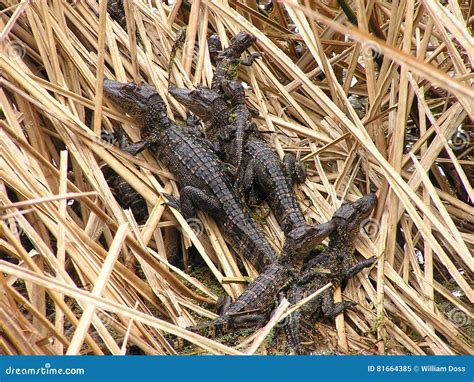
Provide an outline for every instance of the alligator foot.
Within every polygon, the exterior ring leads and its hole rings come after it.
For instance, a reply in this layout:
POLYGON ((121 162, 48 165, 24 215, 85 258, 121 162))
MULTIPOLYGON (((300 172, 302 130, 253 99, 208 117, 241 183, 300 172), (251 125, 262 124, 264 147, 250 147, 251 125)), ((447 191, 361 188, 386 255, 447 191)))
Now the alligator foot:
POLYGON ((292 184, 299 183, 303 183, 307 176, 305 167, 303 163, 299 161, 297 161, 294 155, 290 153, 288 153, 283 156, 283 161, 288 178, 292 180, 292 184))
POLYGON ((364 260, 363 260, 358 263, 348 270, 348 271, 344 277, 347 280, 351 278, 365 268, 367 268, 374 264, 377 260, 377 256, 373 256, 368 259, 364 260))
POLYGON ((186 219, 195 218, 196 216, 196 208, 211 214, 216 213, 220 211, 220 202, 213 197, 205 193, 201 190, 193 186, 186 186, 181 190, 180 197, 180 201, 181 211, 183 215, 186 219))
POLYGON ((252 53, 247 59, 241 60, 241 64, 245 66, 251 66, 254 62, 255 60, 263 57, 265 53, 261 52, 255 52, 257 53, 252 53))
POLYGON ((110 144, 111 144, 117 139, 116 134, 115 134, 112 132, 110 132, 103 128, 101 131, 101 139, 110 144))
POLYGON ((217 314, 221 315, 225 314, 225 313, 232 304, 232 299, 227 295, 220 295, 218 299, 216 305, 216 310, 217 314))
POLYGON ((358 303, 351 301, 345 301, 334 303, 333 296, 333 292, 325 292, 323 296, 322 309, 324 316, 328 319, 332 321, 340 314, 344 311, 353 307, 358 303))
POLYGON ((145 149, 153 145, 155 143, 151 141, 144 140, 134 143, 129 143, 127 138, 125 132, 122 127, 119 127, 116 132, 115 135, 119 143, 119 147, 124 151, 134 156, 136 155, 145 149))
POLYGON ((200 127, 201 120, 198 116, 194 114, 191 114, 187 117, 186 122, 186 126, 194 132, 197 136, 204 137, 203 131, 200 127))
POLYGON ((167 200, 164 204, 177 210, 180 212, 181 211, 181 207, 179 198, 167 193, 162 193, 162 196, 167 200))

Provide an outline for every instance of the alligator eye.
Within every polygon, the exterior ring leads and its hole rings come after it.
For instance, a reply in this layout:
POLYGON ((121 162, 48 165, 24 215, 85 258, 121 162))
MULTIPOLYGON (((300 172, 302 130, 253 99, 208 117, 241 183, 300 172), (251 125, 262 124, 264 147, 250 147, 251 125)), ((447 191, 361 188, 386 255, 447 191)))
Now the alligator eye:
POLYGON ((127 92, 132 92, 136 89, 136 85, 132 83, 130 83, 128 84, 124 87, 124 90, 127 92))

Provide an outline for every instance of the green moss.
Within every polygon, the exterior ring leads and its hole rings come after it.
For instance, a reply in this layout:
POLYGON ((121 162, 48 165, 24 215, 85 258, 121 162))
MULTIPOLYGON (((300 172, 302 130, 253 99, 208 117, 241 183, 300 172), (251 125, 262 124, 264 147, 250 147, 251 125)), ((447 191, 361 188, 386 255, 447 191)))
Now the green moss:
POLYGON ((238 117, 236 113, 234 112, 233 112, 229 114, 229 122, 231 122, 231 123, 236 121, 238 117))
POLYGON ((228 78, 233 79, 237 78, 237 71, 239 64, 228 64, 225 68, 226 73, 228 78))
POLYGON ((317 246, 313 249, 314 254, 317 255, 321 253, 326 249, 326 245, 322 244, 321 244, 317 246))
POLYGON ((384 326, 385 322, 385 317, 383 316, 378 316, 373 322, 372 326, 370 330, 370 333, 377 333, 377 332, 380 328, 384 326))
MULTIPOLYGON (((210 290, 215 294, 218 295, 224 294, 224 290, 207 266, 203 266, 199 267, 195 267, 189 275, 197 279, 210 290)), ((196 289, 188 283, 186 284, 193 289, 196 289)))

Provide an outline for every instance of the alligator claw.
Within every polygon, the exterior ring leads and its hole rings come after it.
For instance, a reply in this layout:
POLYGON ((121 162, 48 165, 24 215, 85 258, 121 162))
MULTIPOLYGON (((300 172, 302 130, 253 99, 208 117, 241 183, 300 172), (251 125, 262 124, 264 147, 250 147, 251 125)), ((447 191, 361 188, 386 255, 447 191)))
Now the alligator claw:
POLYGON ((162 193, 162 196, 168 200, 164 202, 164 204, 179 211, 181 210, 181 205, 180 200, 176 197, 170 194, 166 193, 162 193))
POLYGON ((196 128, 200 130, 199 128, 201 120, 198 116, 194 114, 190 114, 187 118, 186 120, 186 124, 187 126, 192 128, 196 128))

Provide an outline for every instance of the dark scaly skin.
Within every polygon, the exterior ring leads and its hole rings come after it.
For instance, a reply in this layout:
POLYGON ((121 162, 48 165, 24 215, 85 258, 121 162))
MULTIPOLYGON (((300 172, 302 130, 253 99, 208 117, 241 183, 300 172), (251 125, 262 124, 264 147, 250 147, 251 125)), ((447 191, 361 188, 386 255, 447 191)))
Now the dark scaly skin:
POLYGON ((126 16, 124 8, 123 0, 108 0, 107 3, 107 10, 110 16, 113 20, 117 21, 122 28, 126 30, 127 29, 126 22, 126 16))
MULTIPOLYGON (((225 97, 232 98, 228 94, 233 92, 229 87, 228 82, 234 80, 237 76, 237 69, 240 64, 250 66, 256 59, 261 57, 262 53, 254 53, 245 60, 241 60, 241 55, 256 42, 256 37, 246 32, 240 32, 233 37, 228 47, 217 54, 218 49, 222 47, 219 37, 215 34, 208 39, 209 51, 212 59, 213 57, 216 66, 211 87, 212 90, 225 97)), ((242 155, 242 147, 244 131, 248 124, 253 126, 250 113, 245 104, 245 93, 243 104, 233 105, 234 110, 230 117, 235 116, 236 119, 233 124, 236 127, 235 136, 235 153, 236 158, 235 163, 237 170, 240 166, 242 155)))
MULTIPOLYGON (((110 167, 106 166, 103 170, 104 176, 116 199, 120 206, 125 209, 131 209, 132 212, 138 224, 144 224, 149 216, 147 205, 145 199, 121 177, 114 171, 110 167)), ((102 130, 101 137, 108 142, 112 142, 115 139, 112 133, 102 130)))
POLYGON ((223 156, 221 148, 221 142, 230 139, 230 131, 233 127, 229 124, 230 112, 226 100, 217 93, 204 86, 200 86, 193 90, 170 86, 169 93, 179 102, 188 109, 196 116, 202 119, 206 126, 206 137, 212 144, 219 157, 223 156))
MULTIPOLYGON (((262 53, 254 53, 245 60, 241 60, 241 55, 256 42, 256 37, 246 32, 240 32, 233 37, 228 47, 218 54, 215 60, 216 62, 216 67, 211 85, 211 89, 219 93, 222 93, 221 87, 225 81, 235 79, 237 76, 237 69, 239 65, 250 66, 256 59, 261 57, 262 53)), ((213 35, 211 41, 211 48, 214 49, 219 46, 217 42, 219 36, 213 35)))
MULTIPOLYGON (((297 178, 289 174, 284 164, 265 141, 259 138, 258 132, 251 123, 239 122, 244 125, 243 132, 243 144, 241 165, 237 175, 239 182, 246 191, 252 193, 258 193, 263 195, 272 209, 283 231, 287 234, 294 228, 307 225, 296 199, 292 186, 297 178)), ((193 90, 177 88, 171 88, 170 92, 176 99, 193 113, 200 117, 206 124, 206 134, 211 141, 217 142, 218 151, 224 161, 236 165, 235 161, 238 157, 235 153, 235 141, 231 138, 239 127, 231 122, 237 118, 232 116, 235 110, 229 110, 226 100, 217 93, 205 87, 199 87, 193 90)), ((293 156, 289 154, 284 157, 286 162, 295 167, 294 161, 288 160, 293 156)), ((242 102, 242 97, 238 101, 234 99, 234 103, 242 102)))
MULTIPOLYGON (((377 200, 375 194, 369 194, 352 203, 344 203, 334 214, 332 219, 336 225, 336 229, 331 233, 328 247, 319 255, 313 258, 305 264, 297 281, 289 289, 287 296, 290 303, 294 304, 331 282, 335 289, 344 282, 354 276, 363 269, 372 265, 377 259, 373 257, 356 263, 353 255, 355 244, 360 232, 362 222, 368 218, 375 207, 377 200)), ((325 291, 289 316, 285 328, 287 334, 289 346, 298 354, 302 354, 301 340, 304 336, 304 325, 314 322, 321 318, 332 320, 343 311, 354 306, 354 302, 346 301, 334 303, 332 289, 325 291)))
POLYGON ((133 155, 147 148, 151 148, 158 158, 176 177, 181 185, 179 206, 183 215, 187 219, 195 217, 198 208, 214 218, 221 228, 225 237, 235 249, 240 251, 260 273, 270 263, 276 260, 276 256, 266 239, 240 201, 224 171, 222 163, 205 141, 191 128, 179 128, 173 124, 167 115, 165 103, 154 88, 148 85, 125 84, 110 80, 104 80, 104 91, 106 96, 125 112, 132 116, 141 128, 142 140, 129 146, 127 151, 133 155))
POLYGON ((233 163, 239 172, 242 158, 242 152, 244 137, 246 133, 257 132, 257 127, 252 120, 252 115, 245 102, 245 92, 241 83, 237 81, 227 81, 221 85, 225 94, 230 101, 232 108, 230 115, 230 121, 235 128, 231 130, 235 137, 233 141, 235 144, 225 145, 230 149, 235 148, 233 163))
POLYGON ((286 239, 282 254, 277 260, 265 268, 261 274, 251 283, 237 300, 221 315, 211 322, 187 328, 192 331, 211 338, 221 335, 232 329, 250 327, 257 327, 264 323, 279 294, 295 280, 299 273, 304 259, 310 250, 320 243, 336 229, 335 221, 331 221, 314 227, 305 226, 299 227, 292 231, 286 239))
POLYGON ((211 61, 214 65, 216 62, 217 58, 219 54, 222 50, 222 45, 219 36, 216 34, 212 34, 207 40, 208 45, 208 49, 210 56, 211 61))
POLYGON ((117 201, 122 208, 127 208, 131 209, 137 223, 140 224, 145 224, 149 214, 146 202, 136 190, 132 187, 121 177, 111 169, 107 169, 104 174, 107 182, 111 189, 117 201))

